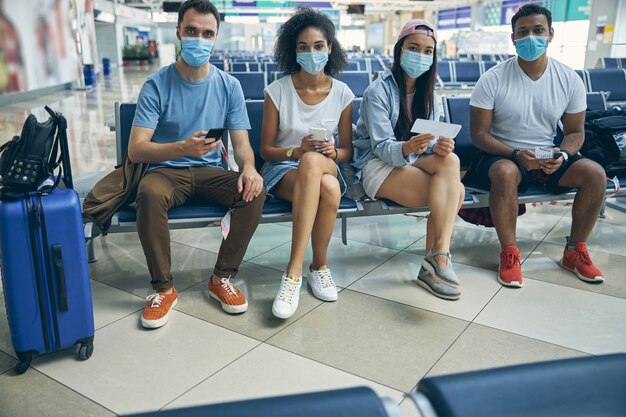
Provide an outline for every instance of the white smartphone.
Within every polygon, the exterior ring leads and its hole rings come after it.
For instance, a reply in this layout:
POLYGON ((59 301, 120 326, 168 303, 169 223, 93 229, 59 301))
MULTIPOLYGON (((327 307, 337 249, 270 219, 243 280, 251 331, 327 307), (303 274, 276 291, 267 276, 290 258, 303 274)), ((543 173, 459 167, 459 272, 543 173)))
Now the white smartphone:
POLYGON ((326 130, 323 128, 309 128, 309 135, 311 135, 313 140, 324 141, 325 141, 326 135, 326 130))
POLYGON ((539 147, 537 146, 534 151, 536 160, 537 159, 553 159, 554 157, 554 153, 552 148, 539 147))

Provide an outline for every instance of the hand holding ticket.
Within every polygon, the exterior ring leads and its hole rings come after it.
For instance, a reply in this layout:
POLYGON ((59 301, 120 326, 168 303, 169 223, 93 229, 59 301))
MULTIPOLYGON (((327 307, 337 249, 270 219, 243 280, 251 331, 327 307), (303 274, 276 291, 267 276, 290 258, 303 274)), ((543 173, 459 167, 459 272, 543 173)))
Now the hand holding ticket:
POLYGON ((416 119, 411 130, 412 133, 432 134, 435 138, 439 138, 440 136, 452 139, 456 137, 460 130, 462 126, 461 125, 442 122, 430 120, 422 119, 416 119))

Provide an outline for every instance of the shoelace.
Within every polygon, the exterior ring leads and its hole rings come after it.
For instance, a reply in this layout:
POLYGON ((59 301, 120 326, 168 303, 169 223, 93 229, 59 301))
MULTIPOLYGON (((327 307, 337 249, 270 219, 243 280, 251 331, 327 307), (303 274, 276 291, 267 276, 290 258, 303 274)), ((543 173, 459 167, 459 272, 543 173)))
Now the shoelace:
POLYGON ((577 254, 579 259, 585 264, 587 265, 591 265, 593 263, 592 262, 587 251, 585 250, 574 250, 575 254, 577 254))
POLYGON ((322 289, 332 287, 334 287, 334 283, 329 269, 326 269, 322 270, 316 271, 320 280, 320 282, 322 289))
POLYGON ((506 267, 508 268, 512 268, 515 264, 516 263, 521 264, 520 259, 520 257, 515 254, 511 253, 510 253, 505 256, 507 256, 506 267))
POLYGON ((279 299, 288 303, 293 304, 295 297, 299 292, 299 286, 289 278, 287 278, 282 280, 280 289, 278 297, 279 299))
POLYGON ((165 296, 160 294, 161 293, 152 293, 154 294, 150 294, 147 298, 147 301, 152 301, 152 302, 150 306, 152 308, 159 308, 162 302, 165 298, 165 296))
POLYGON ((236 290, 230 281, 230 278, 221 278, 221 287, 230 295, 236 295, 236 290))

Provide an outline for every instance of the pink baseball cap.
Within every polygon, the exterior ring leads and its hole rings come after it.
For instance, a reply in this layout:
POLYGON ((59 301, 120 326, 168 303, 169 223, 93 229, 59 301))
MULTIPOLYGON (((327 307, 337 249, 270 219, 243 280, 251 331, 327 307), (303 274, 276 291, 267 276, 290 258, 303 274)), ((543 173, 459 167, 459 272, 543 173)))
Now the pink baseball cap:
POLYGON ((416 34, 423 34, 432 37, 437 43, 437 35, 434 26, 429 22, 425 20, 421 19, 412 19, 406 23, 400 32, 398 36, 397 41, 409 35, 416 34), (424 26, 428 28, 428 31, 422 28, 416 29, 419 26, 424 26))

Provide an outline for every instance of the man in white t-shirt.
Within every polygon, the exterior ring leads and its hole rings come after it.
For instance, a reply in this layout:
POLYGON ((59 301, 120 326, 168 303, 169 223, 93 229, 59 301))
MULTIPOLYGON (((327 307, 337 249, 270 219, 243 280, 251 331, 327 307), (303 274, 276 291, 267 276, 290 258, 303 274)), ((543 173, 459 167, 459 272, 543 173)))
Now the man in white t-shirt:
POLYGON ((522 287, 521 255, 516 245, 516 221, 518 213, 518 192, 525 192, 529 184, 542 186, 554 193, 559 193, 574 189, 578 190, 573 204, 571 231, 559 264, 572 272, 583 281, 596 283, 604 280, 602 273, 594 266, 588 254, 585 241, 591 232, 603 204, 605 191, 605 173, 602 167, 589 159, 582 158, 578 153, 584 140, 584 120, 586 107, 586 94, 582 81, 572 69, 546 55, 547 46, 554 36, 551 13, 548 9, 534 4, 528 4, 521 7, 512 19, 512 39, 518 55, 492 68, 480 78, 473 92, 470 103, 472 141, 479 149, 465 180, 490 188, 490 211, 502 247, 498 277, 499 283, 511 287, 522 287), (555 147, 554 140, 559 120, 563 123, 564 137, 559 147, 555 147))

